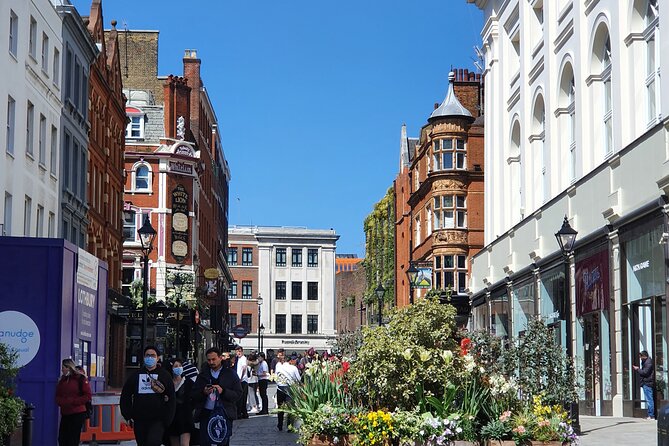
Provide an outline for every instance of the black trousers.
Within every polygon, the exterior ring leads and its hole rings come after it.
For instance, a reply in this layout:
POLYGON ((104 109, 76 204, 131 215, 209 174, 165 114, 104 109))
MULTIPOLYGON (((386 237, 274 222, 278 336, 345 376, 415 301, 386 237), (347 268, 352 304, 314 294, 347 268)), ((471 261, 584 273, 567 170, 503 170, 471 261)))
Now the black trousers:
POLYGON ((133 427, 137 444, 137 446, 161 446, 165 430, 165 426, 162 420, 135 420, 133 427))
MULTIPOLYGON (((284 391, 279 387, 276 394, 277 400, 277 405, 280 409, 284 403, 290 401, 290 397, 286 394, 287 389, 286 387, 284 391)), ((284 413, 279 410, 278 414, 278 418, 277 427, 281 430, 283 427, 284 413)), ((289 414, 287 421, 287 426, 292 423, 292 419, 289 414)))
POLYGON ((59 446, 78 446, 80 443, 80 436, 86 417, 86 413, 78 413, 80 414, 62 415, 59 428, 58 441, 59 446))
POLYGON ((248 414, 246 406, 247 402, 248 384, 247 382, 241 382, 242 393, 240 398, 237 402, 237 418, 248 418, 248 414))
POLYGON ((269 380, 265 379, 260 379, 258 383, 259 391, 262 403, 262 413, 268 413, 269 406, 268 401, 267 391, 269 380))

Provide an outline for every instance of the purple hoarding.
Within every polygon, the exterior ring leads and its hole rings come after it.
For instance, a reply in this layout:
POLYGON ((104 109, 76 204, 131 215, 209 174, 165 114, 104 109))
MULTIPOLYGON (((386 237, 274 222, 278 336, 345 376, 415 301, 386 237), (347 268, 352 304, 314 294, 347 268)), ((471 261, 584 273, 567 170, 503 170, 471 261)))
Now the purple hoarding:
POLYGON ((91 377, 91 384, 95 392, 104 389, 104 378, 107 276, 107 265, 62 239, 0 237, 0 320, 12 320, 14 325, 8 331, 5 326, 0 327, 0 341, 7 343, 18 342, 19 357, 22 364, 17 383, 17 395, 35 407, 35 416, 33 445, 49 445, 57 443, 58 409, 54 402, 55 386, 60 374, 60 360, 71 356, 76 362, 84 365, 91 377), (6 335, 17 334, 22 335, 10 338, 6 335))

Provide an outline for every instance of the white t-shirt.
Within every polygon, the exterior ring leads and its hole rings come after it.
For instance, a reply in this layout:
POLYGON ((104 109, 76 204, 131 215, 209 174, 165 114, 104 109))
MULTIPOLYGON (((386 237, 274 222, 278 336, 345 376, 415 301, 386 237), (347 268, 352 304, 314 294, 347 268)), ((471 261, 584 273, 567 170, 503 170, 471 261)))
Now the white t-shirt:
POLYGON ((263 360, 263 361, 258 364, 256 373, 258 378, 258 380, 268 380, 269 378, 269 368, 266 361, 263 360))
POLYGON ((295 382, 299 382, 301 378, 299 371, 296 366, 293 365, 288 362, 282 363, 277 363, 275 372, 279 377, 278 381, 278 385, 282 387, 286 387, 295 382))
POLYGON ((248 371, 247 359, 243 354, 241 357, 237 357, 236 362, 236 370, 239 378, 241 382, 248 382, 248 374, 247 369, 248 371))

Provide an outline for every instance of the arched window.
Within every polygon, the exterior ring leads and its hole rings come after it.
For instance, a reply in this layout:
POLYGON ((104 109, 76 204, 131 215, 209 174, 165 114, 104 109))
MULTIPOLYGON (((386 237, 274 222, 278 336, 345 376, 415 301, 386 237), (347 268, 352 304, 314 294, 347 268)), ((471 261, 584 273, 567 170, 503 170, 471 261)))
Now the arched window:
POLYGON ((538 95, 535 100, 532 124, 532 135, 530 135, 529 140, 532 145, 532 155, 534 162, 534 167, 533 171, 534 181, 533 188, 535 209, 540 207, 548 198, 549 193, 549 189, 547 165, 548 157, 546 153, 545 142, 545 126, 546 116, 544 102, 542 95, 538 95))
POLYGON ((521 130, 519 121, 517 119, 512 126, 509 155, 507 162, 510 168, 509 174, 509 188, 510 186, 509 196, 511 200, 511 220, 507 226, 510 227, 524 218, 524 211, 523 204, 524 196, 522 184, 522 179, 523 171, 522 167, 521 142, 521 130))
POLYGON ((659 62, 659 45, 655 44, 659 41, 659 8, 657 0, 647 0, 645 11, 645 28, 643 33, 646 44, 646 77, 645 81, 646 87, 647 115, 649 125, 653 125, 658 120, 659 90, 659 75, 660 71, 659 62))
POLYGON ((604 106, 603 113, 604 138, 605 150, 605 155, 610 155, 613 150, 612 108, 612 91, 611 68, 611 48, 610 37, 607 35, 603 48, 601 49, 602 53, 601 75, 603 84, 603 102, 604 106))
POLYGON ((150 171, 148 166, 144 164, 140 164, 135 171, 135 185, 134 189, 137 191, 143 191, 150 190, 151 181, 150 180, 150 171))
POLYGON ((563 69, 560 83, 559 100, 559 107, 558 111, 560 115, 559 121, 562 146, 567 148, 569 152, 567 156, 568 177, 571 183, 576 179, 576 128, 575 105, 575 83, 573 69, 571 63, 566 63, 563 69))

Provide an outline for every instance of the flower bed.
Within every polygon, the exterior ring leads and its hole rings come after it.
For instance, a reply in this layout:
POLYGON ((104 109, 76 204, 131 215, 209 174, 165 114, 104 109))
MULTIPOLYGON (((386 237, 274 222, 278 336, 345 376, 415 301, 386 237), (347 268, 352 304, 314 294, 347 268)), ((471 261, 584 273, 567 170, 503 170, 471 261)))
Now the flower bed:
POLYGON ((575 381, 561 350, 552 344, 552 333, 540 320, 529 323, 524 342, 502 349, 501 341, 485 334, 466 336, 456 333, 453 308, 428 298, 394 313, 387 326, 364 329, 361 342, 352 359, 329 358, 309 364, 301 383, 293 384, 289 390, 292 400, 281 410, 301 419, 299 442, 304 445, 387 446, 494 445, 574 445, 577 440, 563 406, 572 399, 575 381), (530 374, 526 367, 534 367, 530 374))

